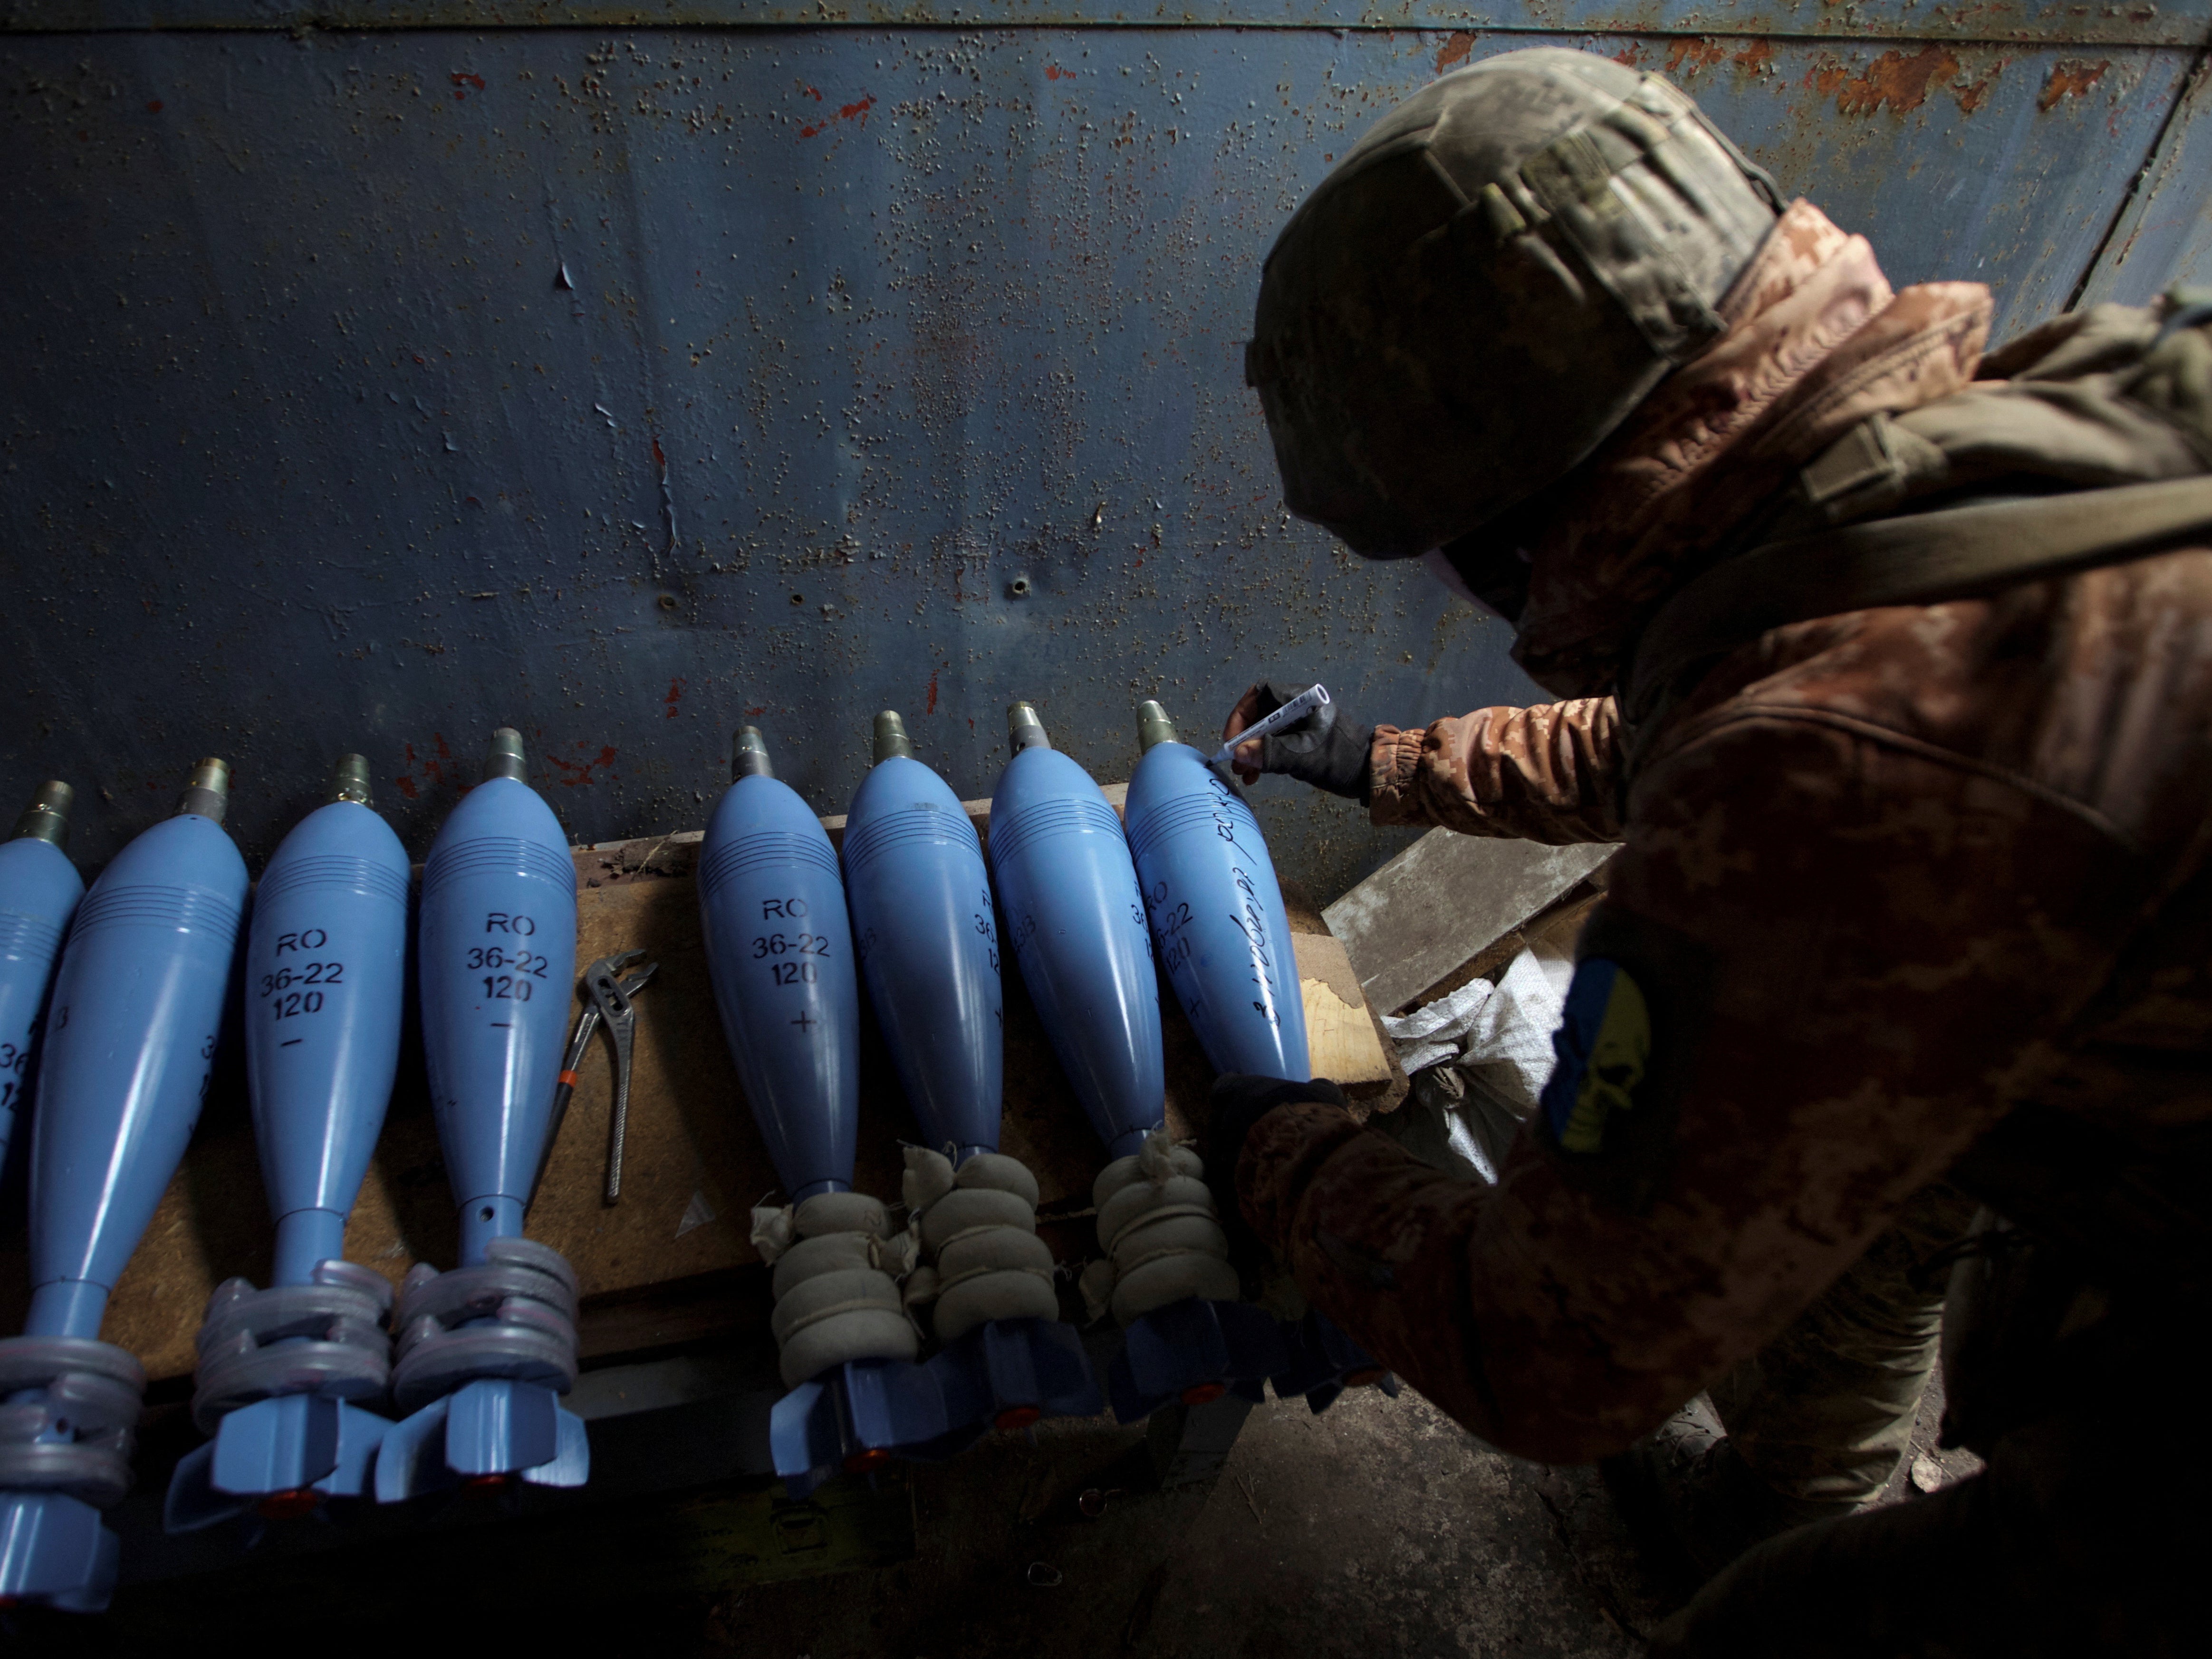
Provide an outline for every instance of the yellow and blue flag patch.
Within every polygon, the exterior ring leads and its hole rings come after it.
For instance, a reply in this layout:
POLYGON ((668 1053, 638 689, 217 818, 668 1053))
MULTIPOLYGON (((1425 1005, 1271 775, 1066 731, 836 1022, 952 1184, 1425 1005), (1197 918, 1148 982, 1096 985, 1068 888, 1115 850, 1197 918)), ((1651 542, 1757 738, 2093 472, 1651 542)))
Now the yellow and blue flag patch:
POLYGON ((1555 1068, 1539 1100, 1558 1147, 1569 1154, 1592 1155, 1604 1151, 1607 1127, 1615 1116, 1634 1110, 1636 1090, 1644 1079, 1651 1051, 1651 1024, 1644 994, 1632 975, 1612 959, 1591 958, 1578 963, 1566 998, 1563 1024, 1553 1037, 1555 1068))

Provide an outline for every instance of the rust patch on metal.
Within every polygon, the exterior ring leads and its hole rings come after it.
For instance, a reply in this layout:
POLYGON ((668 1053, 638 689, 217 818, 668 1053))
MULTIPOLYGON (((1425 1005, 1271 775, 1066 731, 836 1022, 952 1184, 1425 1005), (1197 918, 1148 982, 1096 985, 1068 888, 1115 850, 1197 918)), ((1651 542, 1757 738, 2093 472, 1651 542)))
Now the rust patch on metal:
POLYGON ((1731 56, 1730 61, 1739 69, 1748 74, 1763 74, 1770 71, 1775 54, 1775 50, 1771 40, 1759 39, 1750 41, 1731 56))
POLYGON ((1899 115, 1922 108, 1934 88, 1951 91, 1964 112, 1972 113, 1987 99, 1988 78, 1967 86, 1960 84, 1960 59, 1945 46, 1931 45, 1910 56, 1895 49, 1883 52, 1856 76, 1839 61, 1824 56, 1807 75, 1802 84, 1823 94, 1836 94, 1836 110, 1844 116, 1870 115, 1885 107, 1899 115))
MULTIPOLYGON (((573 760, 558 755, 548 754, 544 758, 562 775, 556 780, 562 787, 573 788, 598 781, 593 774, 610 767, 617 757, 617 751, 611 745, 603 745, 597 755, 584 760, 573 760)), ((588 748, 588 740, 578 739, 573 746, 580 750, 588 748)))
POLYGON ((2083 97, 2101 80, 2111 66, 2109 59, 2092 64, 2083 60, 2062 60, 2055 64, 2037 101, 2038 111, 2047 113, 2066 97, 2083 97))
MULTIPOLYGON (((865 94, 859 100, 842 105, 833 113, 825 112, 820 118, 801 128, 798 136, 802 139, 812 138, 836 122, 855 122, 862 126, 866 125, 869 112, 874 108, 877 100, 873 94, 865 94)), ((817 89, 810 86, 805 88, 805 93, 817 102, 823 101, 823 95, 817 89)))
POLYGON ((1954 81, 1952 88, 1962 113, 1970 115, 1978 111, 1987 100, 1992 84, 2005 65, 2001 59, 1998 64, 1979 80, 1965 86, 1954 81))
POLYGON ((1950 92, 1963 114, 1972 115, 1984 106, 2008 60, 2001 59, 1978 79, 1969 80, 1956 56, 1941 46, 1929 46, 1911 58, 1898 51, 1887 52, 1870 64, 1863 74, 1854 75, 1838 60, 1823 54, 1801 83, 1823 94, 1836 94, 1838 112, 1845 115, 1869 115, 1886 106, 1899 114, 1921 108, 1934 88, 1950 92))
POLYGON ((450 781, 459 781, 463 774, 443 734, 433 732, 434 753, 419 754, 412 743, 404 744, 405 770, 392 781, 397 790, 410 801, 418 799, 423 788, 441 786, 450 781))
POLYGON ((1690 78, 1700 70, 1723 62, 1729 56, 1727 46, 1711 38, 1686 38, 1674 42, 1669 47, 1665 66, 1666 73, 1690 78))
POLYGON ((1476 40, 1473 32, 1462 30, 1453 32, 1439 49, 1435 64, 1436 72, 1440 75, 1467 60, 1476 40))
POLYGON ((1932 81, 1948 82, 1957 75, 1961 64, 1954 54, 1943 46, 1929 46, 1910 58, 1895 50, 1884 52, 1869 67, 1865 76, 1847 82, 1839 93, 1837 107, 1841 115, 1872 114, 1885 105, 1899 114, 1918 109, 1926 100, 1932 81))

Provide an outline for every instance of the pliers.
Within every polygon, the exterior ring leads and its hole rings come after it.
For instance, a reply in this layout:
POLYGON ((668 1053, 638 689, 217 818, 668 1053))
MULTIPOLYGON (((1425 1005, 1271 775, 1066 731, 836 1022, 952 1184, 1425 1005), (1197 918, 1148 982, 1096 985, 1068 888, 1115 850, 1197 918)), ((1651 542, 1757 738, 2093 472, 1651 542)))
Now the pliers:
MULTIPOLYGON (((603 1202, 612 1206, 619 1197, 632 1066, 631 1042, 636 1017, 630 999, 654 975, 659 964, 647 961, 623 978, 623 970, 646 955, 641 949, 594 961, 586 969, 583 981, 588 1000, 577 1021, 555 1092, 551 1123, 546 1139, 546 1162, 574 1090, 579 1067, 598 1028, 604 1024, 615 1047, 615 1073, 610 1153, 603 1202)), ((543 1161, 538 1177, 543 1182, 543 1161)))

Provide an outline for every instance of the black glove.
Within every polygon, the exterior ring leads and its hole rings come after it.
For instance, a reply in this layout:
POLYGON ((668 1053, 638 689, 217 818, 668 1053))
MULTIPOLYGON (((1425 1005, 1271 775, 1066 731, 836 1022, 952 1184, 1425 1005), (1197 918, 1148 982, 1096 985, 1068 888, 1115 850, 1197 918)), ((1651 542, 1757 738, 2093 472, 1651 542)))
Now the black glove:
POLYGON ((1229 1241, 1231 1261, 1250 1287, 1263 1276, 1270 1258, 1264 1244, 1243 1218, 1237 1189, 1236 1170, 1247 1137, 1258 1121, 1278 1106, 1296 1102, 1319 1102, 1346 1109, 1346 1099, 1335 1084, 1323 1079, 1302 1083, 1256 1075, 1229 1074, 1217 1077, 1211 1095, 1208 1132, 1200 1147, 1206 1180, 1215 1202, 1219 1222, 1229 1241))
MULTIPOLYGON (((1333 702, 1316 709, 1284 730, 1261 739, 1258 771, 1284 775, 1332 793, 1366 804, 1370 792, 1370 754, 1373 726, 1358 725, 1345 716, 1333 702)), ((1242 715, 1247 727, 1307 689, 1313 681, 1261 681, 1247 690, 1231 719, 1242 715)), ((1224 743, 1237 740, 1224 730, 1224 743)))

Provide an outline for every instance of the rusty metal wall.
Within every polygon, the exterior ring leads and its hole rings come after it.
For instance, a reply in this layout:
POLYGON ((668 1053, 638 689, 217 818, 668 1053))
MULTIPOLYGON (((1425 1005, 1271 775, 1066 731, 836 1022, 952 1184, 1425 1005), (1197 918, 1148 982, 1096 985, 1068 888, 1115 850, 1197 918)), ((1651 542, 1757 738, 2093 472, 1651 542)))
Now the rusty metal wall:
MULTIPOLYGON (((1193 728, 1209 727, 1257 668, 1316 672, 1362 716, 1410 721, 1528 694, 1504 635, 1413 570, 1363 566, 1281 513, 1263 428, 1238 367, 1259 263, 1280 219, 1370 118, 1455 63, 1544 40, 1589 46, 1674 76, 1786 184, 1873 238, 1895 281, 1971 276, 1997 290, 2001 336, 2089 294, 2141 300, 2208 259, 2203 61, 2212 0, 2143 7, 1644 4, 1359 11, 1324 0, 1213 0, 1166 26, 1090 0, 906 6, 321 4, 15 0, 0 30, 0 544, 7 562, 0 790, 67 776, 86 798, 76 850, 95 863, 166 807, 191 757, 222 752, 238 765, 234 826, 258 857, 310 801, 336 752, 369 753, 388 809, 418 851, 467 779, 491 724, 522 726, 542 785, 580 841, 696 827, 721 780, 727 730, 749 714, 769 728, 783 773, 823 811, 841 810, 865 767, 868 715, 891 704, 963 794, 988 792, 1009 697, 1036 700, 1057 741, 1103 776, 1124 775, 1135 753, 1130 705, 1157 693, 1193 728)), ((1328 896, 1395 847, 1344 806, 1271 782, 1261 801, 1285 870, 1328 896)))

